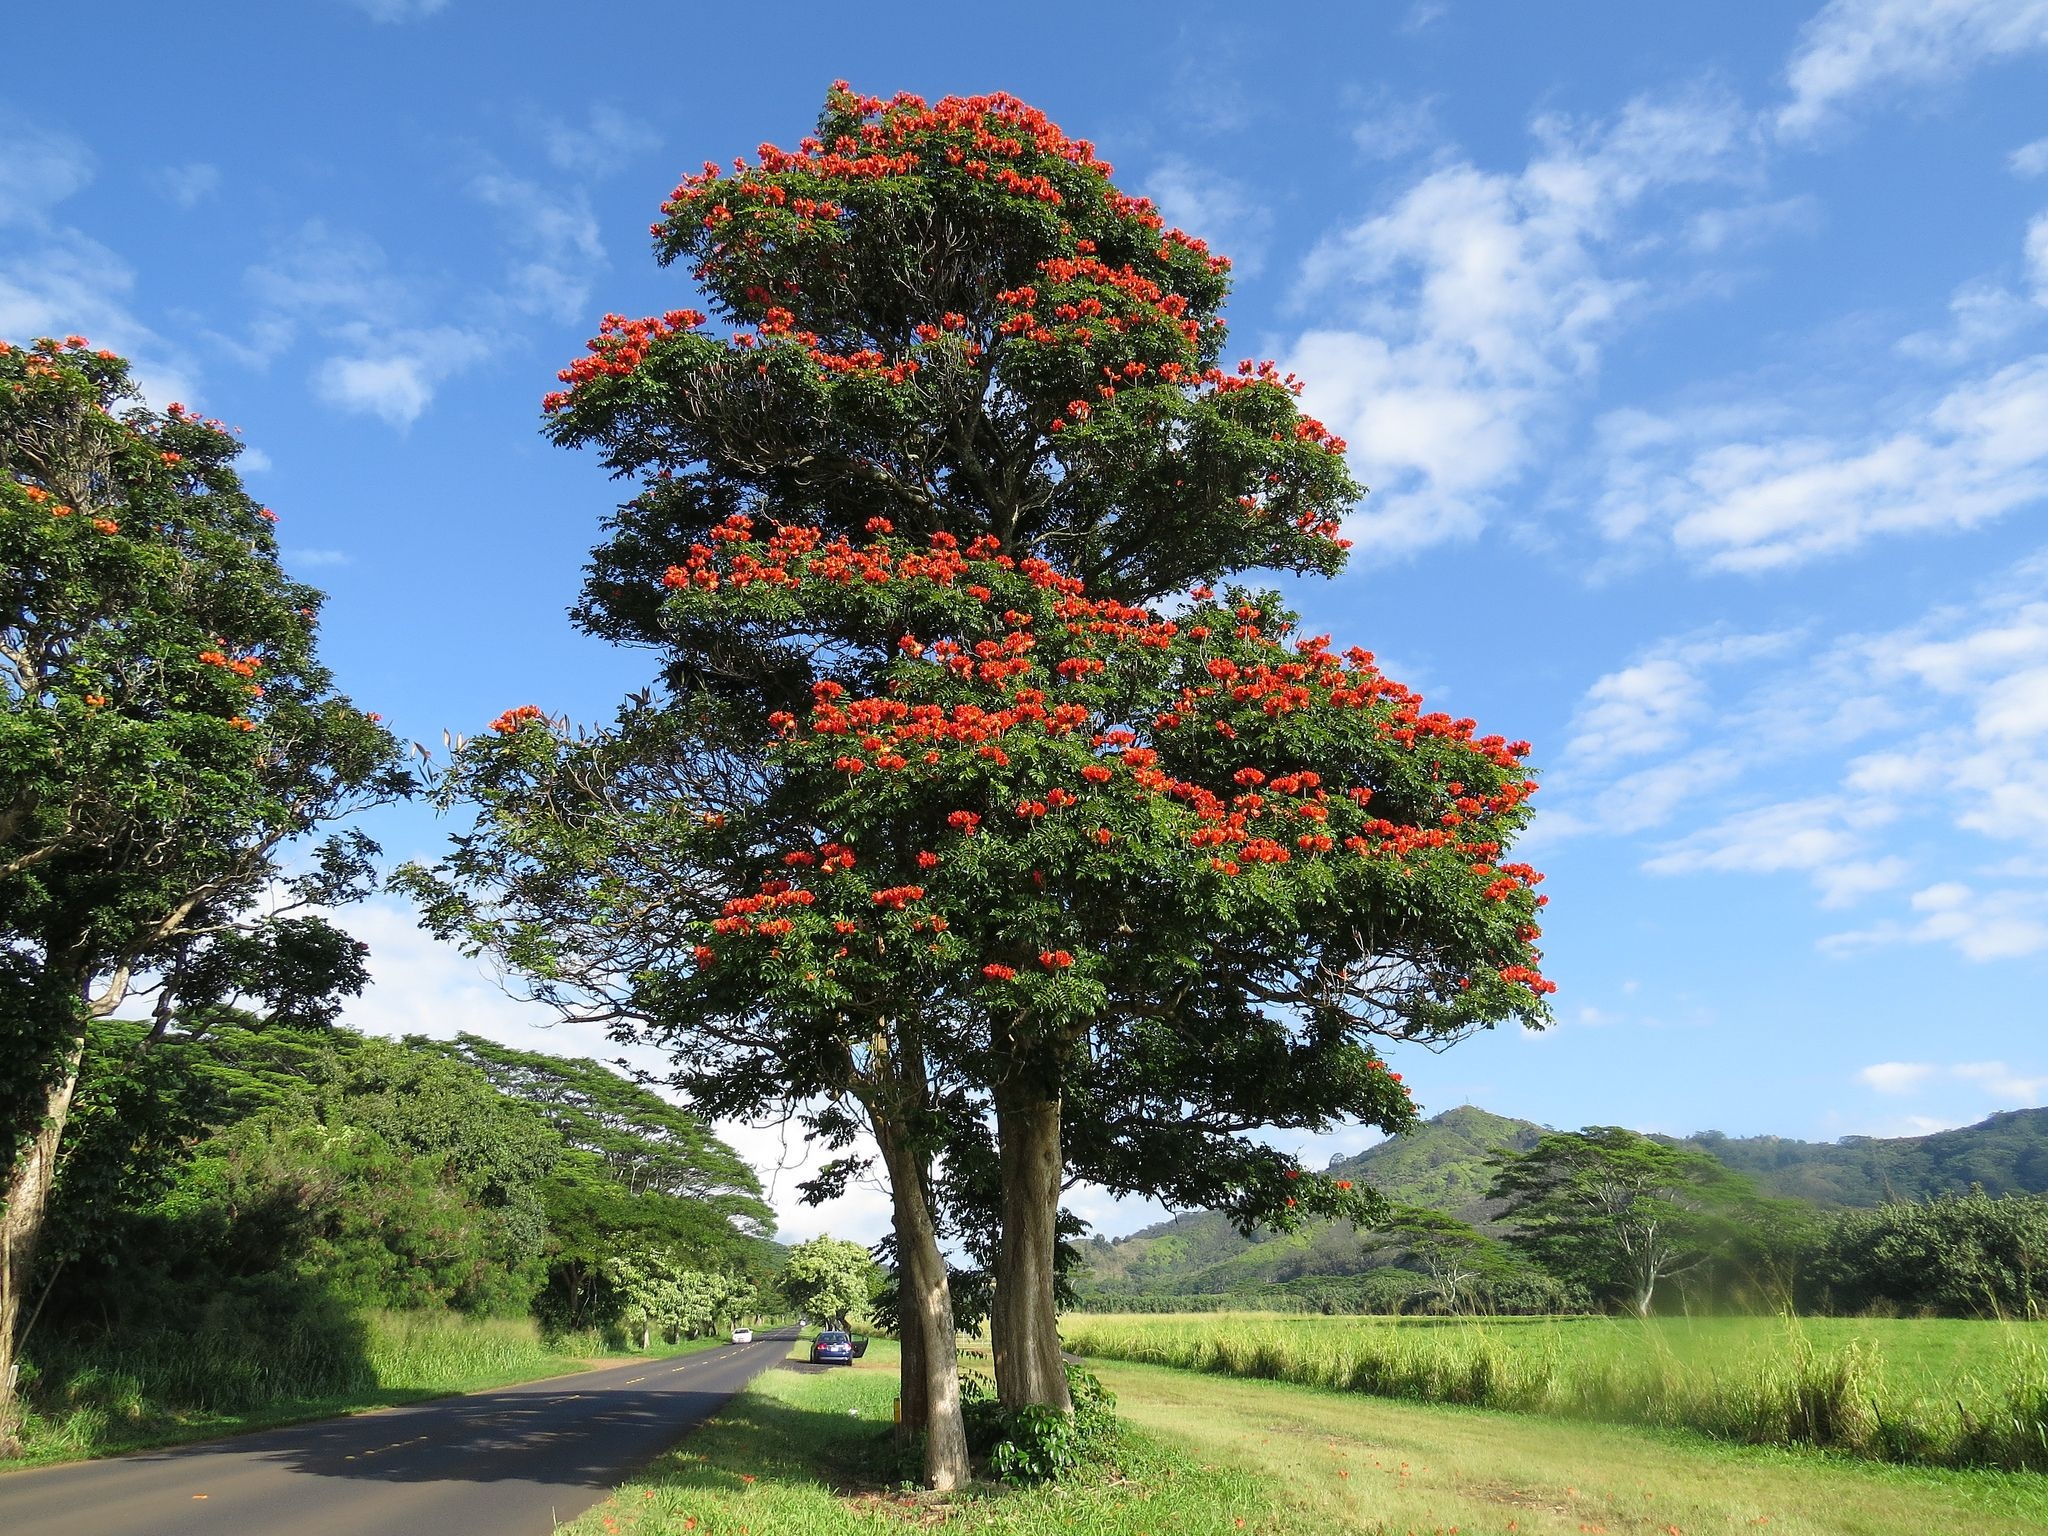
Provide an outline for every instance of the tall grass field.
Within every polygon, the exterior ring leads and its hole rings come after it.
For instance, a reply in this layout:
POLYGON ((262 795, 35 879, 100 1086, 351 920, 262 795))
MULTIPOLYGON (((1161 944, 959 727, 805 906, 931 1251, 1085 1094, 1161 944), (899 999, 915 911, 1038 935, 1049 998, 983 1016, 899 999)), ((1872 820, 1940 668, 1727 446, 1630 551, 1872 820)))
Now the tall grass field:
POLYGON ((1406 1399, 1682 1429, 1742 1443, 1814 1447, 1896 1463, 2048 1471, 2048 1325, 1959 1320, 1793 1319, 1469 1319, 1299 1318, 1261 1314, 1069 1315, 1061 1329, 1068 1348, 1080 1355, 1406 1399))
POLYGON ((236 1326, 133 1334, 90 1345, 48 1344, 31 1358, 24 1376, 31 1413, 25 1428, 25 1462, 62 1460, 274 1422, 491 1386, 568 1371, 606 1350, 596 1333, 545 1339, 531 1319, 473 1319, 446 1312, 375 1311, 327 1316, 257 1332, 236 1326))

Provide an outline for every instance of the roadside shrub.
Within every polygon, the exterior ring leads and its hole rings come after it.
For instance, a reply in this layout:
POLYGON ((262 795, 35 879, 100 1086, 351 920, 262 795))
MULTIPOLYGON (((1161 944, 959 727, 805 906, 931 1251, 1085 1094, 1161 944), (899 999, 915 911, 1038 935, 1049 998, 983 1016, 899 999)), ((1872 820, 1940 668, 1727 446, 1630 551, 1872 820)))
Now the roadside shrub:
POLYGON ((1074 1412, 1070 1415, 1035 1404, 1010 1414, 994 1400, 991 1386, 971 1376, 962 1376, 963 1404, 970 1452, 986 1458, 990 1472, 1006 1482, 1035 1482, 1062 1479, 1087 1466, 1108 1460, 1118 1431, 1114 1395, 1091 1373, 1069 1364, 1066 1373, 1074 1412))

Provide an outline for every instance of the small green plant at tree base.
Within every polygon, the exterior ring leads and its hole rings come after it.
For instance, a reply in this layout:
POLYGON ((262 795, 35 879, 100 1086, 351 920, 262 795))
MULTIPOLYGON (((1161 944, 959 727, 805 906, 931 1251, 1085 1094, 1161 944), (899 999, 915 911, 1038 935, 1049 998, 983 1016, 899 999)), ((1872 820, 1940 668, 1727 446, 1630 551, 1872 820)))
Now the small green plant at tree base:
POLYGON ((1111 1460, 1119 1430, 1114 1396, 1096 1375, 1069 1364, 1065 1372, 1074 1410, 1067 1414, 1035 1404, 1006 1412, 980 1381, 964 1376, 965 1410, 970 1449, 985 1456, 989 1470, 1004 1482, 1038 1482, 1064 1478, 1083 1468, 1111 1460))

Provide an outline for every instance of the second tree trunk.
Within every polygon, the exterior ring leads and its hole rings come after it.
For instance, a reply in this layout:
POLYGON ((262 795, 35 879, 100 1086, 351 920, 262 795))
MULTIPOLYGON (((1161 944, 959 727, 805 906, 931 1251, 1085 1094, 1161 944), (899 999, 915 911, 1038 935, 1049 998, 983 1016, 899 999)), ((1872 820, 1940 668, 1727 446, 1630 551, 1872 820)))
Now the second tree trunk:
POLYGON ((1058 1212, 1062 1183, 1061 1100, 1031 1089, 1004 1088, 995 1096, 1001 1192, 1001 1221, 991 1319, 994 1364, 1000 1405, 1010 1412, 1032 1404, 1070 1413, 1072 1409, 1059 1337, 1055 1287, 1058 1212))

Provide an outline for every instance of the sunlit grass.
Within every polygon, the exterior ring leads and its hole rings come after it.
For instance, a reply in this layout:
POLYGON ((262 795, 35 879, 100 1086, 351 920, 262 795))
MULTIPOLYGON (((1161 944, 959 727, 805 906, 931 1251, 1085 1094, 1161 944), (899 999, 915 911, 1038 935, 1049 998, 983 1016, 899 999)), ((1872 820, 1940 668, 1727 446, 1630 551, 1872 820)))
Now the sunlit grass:
POLYGON ((1956 1321, 1809 1319, 1460 1319, 1290 1318, 1262 1314, 1081 1317, 1063 1320, 1068 1347, 1089 1356, 1398 1398, 1688 1429, 1723 1439, 1763 1445, 1814 1446, 1878 1459, 1946 1465, 2048 1470, 2048 1355, 2039 1324, 1956 1321))
POLYGON ((1101 1370, 1128 1424, 1116 1472, 1075 1484, 926 1496, 903 1488, 888 1429, 896 1390, 894 1346, 878 1341, 857 1369, 819 1374, 773 1371, 639 1479, 565 1529, 566 1536, 795 1536, 927 1529, 1060 1536, 1324 1535, 1333 1532, 1481 1536, 1662 1536, 1746 1530, 1776 1536, 1913 1536, 1966 1531, 1976 1536, 2035 1536, 2048 1526, 2048 1481, 2027 1475, 1886 1466, 1813 1454, 1711 1444, 1691 1435, 1362 1399, 1345 1394, 1115 1364, 1101 1370))

